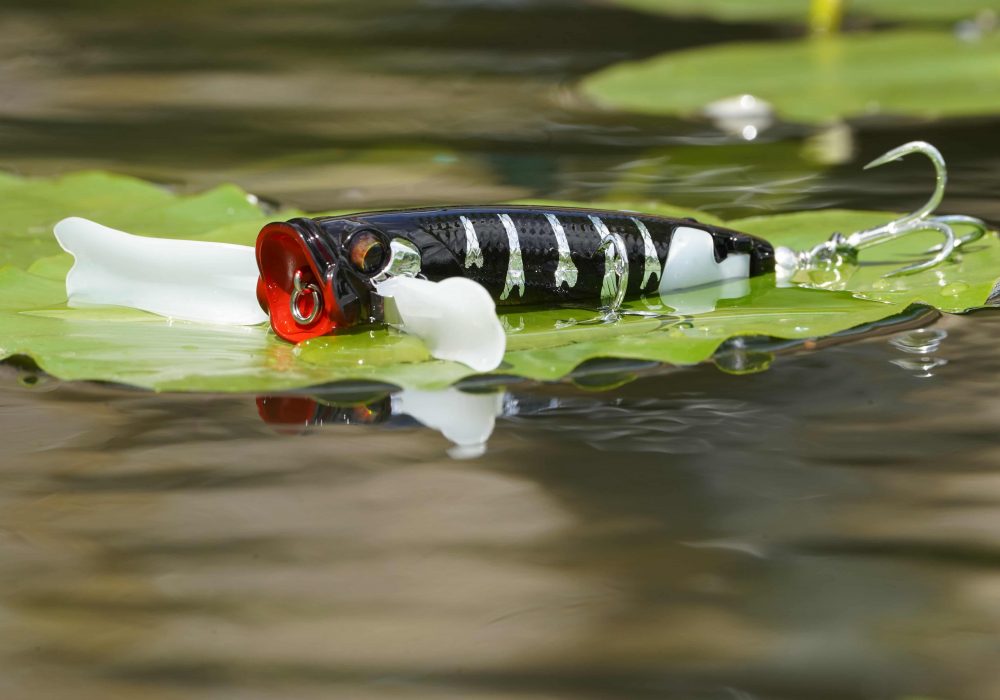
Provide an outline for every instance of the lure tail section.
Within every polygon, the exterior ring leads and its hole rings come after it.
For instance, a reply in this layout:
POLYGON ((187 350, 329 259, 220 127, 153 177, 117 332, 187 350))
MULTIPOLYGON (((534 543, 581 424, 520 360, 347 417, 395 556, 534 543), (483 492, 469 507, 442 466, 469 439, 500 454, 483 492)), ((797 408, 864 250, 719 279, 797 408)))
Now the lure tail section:
POLYGON ((71 306, 117 306, 134 308, 177 319, 215 324, 254 325, 269 320, 256 298, 258 271, 253 248, 222 243, 156 238, 132 235, 79 217, 71 217, 58 222, 53 230, 60 246, 76 259, 66 279, 67 295, 71 306))
POLYGON ((664 294, 727 281, 747 280, 751 275, 751 253, 730 253, 721 261, 716 261, 715 250, 715 242, 710 232, 689 227, 678 227, 673 234, 660 281, 659 292, 664 294))

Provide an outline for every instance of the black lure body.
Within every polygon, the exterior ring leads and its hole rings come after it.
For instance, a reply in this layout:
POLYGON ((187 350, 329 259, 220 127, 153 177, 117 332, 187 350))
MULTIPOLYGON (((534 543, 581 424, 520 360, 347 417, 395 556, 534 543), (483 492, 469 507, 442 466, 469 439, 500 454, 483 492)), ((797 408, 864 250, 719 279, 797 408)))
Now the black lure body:
POLYGON ((257 252, 261 273, 260 295, 270 310, 275 331, 287 339, 298 340, 328 332, 331 328, 381 321, 381 304, 373 286, 395 264, 400 240, 419 255, 419 275, 433 282, 462 275, 483 285, 499 306, 546 305, 580 301, 599 306, 611 262, 605 243, 609 236, 619 236, 628 260, 626 299, 652 293, 661 288, 661 279, 676 232, 686 228, 710 234, 717 264, 736 253, 749 256, 749 277, 774 271, 774 249, 769 243, 754 236, 690 219, 677 219, 629 212, 522 206, 434 208, 375 212, 311 219, 302 218, 266 226, 258 237, 257 252), (280 317, 296 291, 312 283, 322 294, 323 313, 308 323, 280 317), (285 257, 280 263, 267 258, 285 257))
POLYGON ((569 301, 600 301, 606 258, 596 253, 606 233, 619 234, 625 242, 631 271, 626 297, 634 297, 656 291, 674 230, 680 226, 707 231, 714 238, 716 263, 735 252, 751 255, 750 276, 773 270, 773 251, 770 244, 749 235, 697 222, 692 219, 674 219, 629 213, 579 209, 556 209, 510 206, 428 209, 382 212, 316 219, 321 228, 333 231, 354 225, 374 228, 392 238, 403 238, 415 244, 421 254, 421 273, 433 282, 460 275, 481 283, 500 305, 541 305, 569 301), (576 281, 555 279, 560 259, 556 228, 562 228, 573 267, 578 271, 576 281), (639 224, 646 229, 655 249, 656 273, 645 277, 645 238, 639 224), (512 264, 512 249, 520 249, 520 265, 512 264), (523 288, 517 283, 518 266, 523 273, 523 288), (469 248, 481 251, 481 266, 469 248), (516 279, 510 281, 512 270, 516 279))

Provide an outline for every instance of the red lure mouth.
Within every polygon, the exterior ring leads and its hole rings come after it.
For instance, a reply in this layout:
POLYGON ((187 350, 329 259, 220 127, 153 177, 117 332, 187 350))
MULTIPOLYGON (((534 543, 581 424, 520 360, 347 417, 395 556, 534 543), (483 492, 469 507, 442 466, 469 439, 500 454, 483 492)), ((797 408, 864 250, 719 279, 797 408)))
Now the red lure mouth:
POLYGON ((270 316, 271 325, 276 334, 283 339, 295 343, 327 334, 337 327, 345 325, 340 309, 327 278, 319 269, 301 233, 292 224, 281 222, 266 225, 259 234, 256 243, 256 255, 260 276, 257 287, 258 300, 270 316))

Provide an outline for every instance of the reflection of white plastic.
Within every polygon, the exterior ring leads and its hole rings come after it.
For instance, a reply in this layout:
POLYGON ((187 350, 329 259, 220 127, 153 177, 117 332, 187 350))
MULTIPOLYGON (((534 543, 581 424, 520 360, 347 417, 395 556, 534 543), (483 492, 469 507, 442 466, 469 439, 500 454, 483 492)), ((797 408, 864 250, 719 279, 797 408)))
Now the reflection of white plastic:
POLYGON ((67 295, 71 306, 120 306, 134 308, 177 319, 219 324, 252 325, 268 321, 257 300, 256 286, 259 275, 253 247, 221 243, 154 238, 131 235, 82 218, 73 217, 57 222, 54 231, 59 244, 76 259, 66 279, 67 295))
POLYGON ((721 299, 737 299, 750 294, 750 284, 748 279, 734 279, 681 291, 674 291, 667 293, 662 293, 660 297, 662 303, 673 309, 677 314, 688 315, 693 315, 711 312, 715 310, 717 302, 721 299))
POLYGON ((720 264, 715 260, 713 236, 705 231, 689 227, 679 227, 673 232, 667 257, 660 280, 659 290, 661 294, 734 279, 745 279, 749 277, 750 258, 748 254, 730 254, 720 264))
POLYGON ((399 275, 376 284, 376 290, 383 297, 392 298, 401 321, 401 329, 422 339, 434 357, 463 363, 477 371, 484 372, 495 369, 502 361, 506 345, 506 337, 495 311, 495 303, 483 286, 467 278, 450 278, 437 283, 399 275))
POLYGON ((502 413, 504 393, 467 393, 454 388, 438 391, 405 390, 393 397, 393 412, 406 413, 427 427, 440 431, 442 435, 455 445, 448 453, 455 458, 470 458, 482 455, 485 451, 487 442, 493 431, 496 417, 502 413))

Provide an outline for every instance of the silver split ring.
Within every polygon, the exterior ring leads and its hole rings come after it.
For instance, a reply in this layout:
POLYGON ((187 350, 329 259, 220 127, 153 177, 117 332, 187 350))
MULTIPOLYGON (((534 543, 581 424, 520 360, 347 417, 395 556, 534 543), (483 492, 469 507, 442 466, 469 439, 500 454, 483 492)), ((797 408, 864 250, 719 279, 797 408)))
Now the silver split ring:
POLYGON ((322 306, 322 301, 319 288, 313 283, 303 284, 302 279, 302 270, 297 270, 294 275, 293 280, 294 291, 290 298, 290 310, 293 317, 299 324, 306 325, 314 321, 320 313, 322 306), (311 309, 309 315, 303 315, 299 309, 299 303, 303 294, 307 294, 311 295, 311 309))

